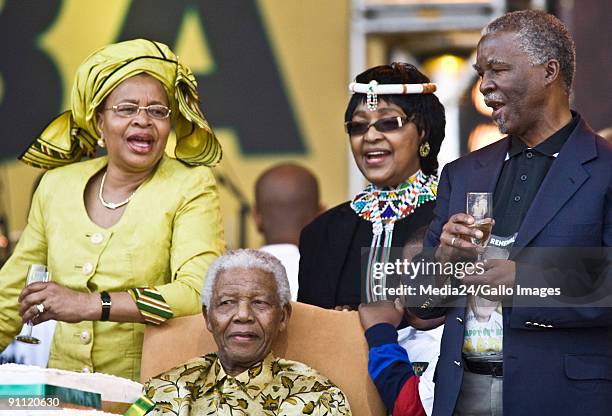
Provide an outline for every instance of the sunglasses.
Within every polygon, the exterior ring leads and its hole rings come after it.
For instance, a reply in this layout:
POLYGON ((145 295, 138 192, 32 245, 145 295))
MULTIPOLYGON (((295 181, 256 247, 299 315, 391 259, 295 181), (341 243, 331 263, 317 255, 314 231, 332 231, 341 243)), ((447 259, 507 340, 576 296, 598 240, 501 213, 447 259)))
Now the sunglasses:
POLYGON ((382 118, 372 123, 357 121, 350 121, 345 123, 345 131, 351 136, 359 136, 364 135, 373 125, 377 131, 383 133, 389 132, 400 129, 409 119, 406 117, 397 116, 395 117, 382 118))

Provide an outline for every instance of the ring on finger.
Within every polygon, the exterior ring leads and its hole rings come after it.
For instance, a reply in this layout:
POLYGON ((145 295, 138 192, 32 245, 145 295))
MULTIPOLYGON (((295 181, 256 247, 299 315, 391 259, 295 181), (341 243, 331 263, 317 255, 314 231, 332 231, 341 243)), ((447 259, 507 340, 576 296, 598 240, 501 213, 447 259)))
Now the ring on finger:
POLYGON ((453 236, 451 240, 451 244, 449 245, 454 246, 455 242, 455 240, 458 238, 455 236, 453 236))
POLYGON ((44 304, 42 303, 36 305, 36 309, 38 310, 39 314, 40 314, 44 313, 45 309, 44 304))

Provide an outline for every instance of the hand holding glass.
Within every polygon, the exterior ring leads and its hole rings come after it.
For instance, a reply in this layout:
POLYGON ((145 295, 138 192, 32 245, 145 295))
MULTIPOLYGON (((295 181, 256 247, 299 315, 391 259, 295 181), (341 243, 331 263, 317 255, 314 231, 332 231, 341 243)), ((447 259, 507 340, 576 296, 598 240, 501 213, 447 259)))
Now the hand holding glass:
POLYGON ((466 198, 466 213, 474 218, 474 223, 468 226, 481 231, 483 235, 480 239, 472 236, 462 235, 461 237, 467 241, 469 241, 473 244, 478 245, 482 247, 486 246, 490 238, 493 224, 492 207, 493 203, 492 193, 486 192, 468 192, 466 198))
MULTIPOLYGON (((33 264, 29 266, 27 278, 26 282, 26 286, 38 282, 46 282, 50 280, 50 275, 45 265, 41 264, 33 264)), ((31 321, 28 321, 26 325, 23 327, 21 332, 15 339, 22 342, 32 344, 39 344, 40 340, 33 336, 32 335, 32 331, 33 325, 31 321)))

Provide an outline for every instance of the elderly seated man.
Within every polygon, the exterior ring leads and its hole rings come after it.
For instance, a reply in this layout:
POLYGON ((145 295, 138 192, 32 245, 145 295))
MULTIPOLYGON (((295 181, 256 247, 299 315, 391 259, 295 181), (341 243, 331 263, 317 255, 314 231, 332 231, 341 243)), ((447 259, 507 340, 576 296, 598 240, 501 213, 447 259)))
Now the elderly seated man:
POLYGON ((196 358, 151 379, 144 386, 145 395, 154 403, 154 408, 147 415, 303 415, 351 415, 350 407, 344 393, 328 379, 304 364, 275 357, 270 348, 278 334, 286 329, 291 314, 290 291, 285 269, 276 257, 261 251, 246 249, 229 252, 216 260, 209 269, 202 293, 202 309, 208 330, 212 333, 219 352, 196 358))

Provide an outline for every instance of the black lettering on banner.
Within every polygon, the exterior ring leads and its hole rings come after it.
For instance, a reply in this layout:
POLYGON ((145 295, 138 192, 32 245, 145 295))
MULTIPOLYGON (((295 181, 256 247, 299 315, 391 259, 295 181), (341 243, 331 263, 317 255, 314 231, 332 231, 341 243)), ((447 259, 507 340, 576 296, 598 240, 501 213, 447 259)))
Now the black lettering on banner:
POLYGON ((190 9, 198 12, 215 64, 215 72, 208 74, 196 74, 203 109, 212 126, 233 128, 237 134, 242 152, 248 155, 260 155, 290 153, 303 154, 305 150, 303 139, 287 95, 255 0, 226 1, 210 0, 133 0, 119 36, 119 41, 142 37, 163 42, 174 48, 185 11, 190 9))
POLYGON ((41 34, 53 23, 60 9, 61 0, 48 0, 44 2, 5 0, 0 12, 0 75, 2 79, 3 93, 0 97, 0 157, 5 161, 21 154, 38 135, 52 118, 61 112, 62 94, 63 87, 60 73, 50 57, 42 51, 38 45, 41 34))

